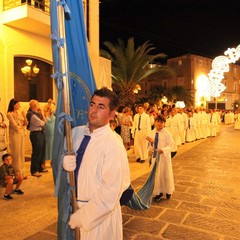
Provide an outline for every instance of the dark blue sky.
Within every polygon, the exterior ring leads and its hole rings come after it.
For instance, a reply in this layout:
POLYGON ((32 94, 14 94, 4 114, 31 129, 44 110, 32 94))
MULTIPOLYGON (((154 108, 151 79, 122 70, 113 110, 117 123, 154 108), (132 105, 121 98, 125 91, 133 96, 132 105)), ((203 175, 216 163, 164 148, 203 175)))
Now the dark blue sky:
POLYGON ((103 1, 100 5, 100 40, 101 48, 104 41, 116 42, 117 37, 126 40, 131 37, 134 37, 137 46, 148 40, 157 48, 157 52, 161 52, 165 53, 170 57, 175 57, 187 53, 191 53, 213 58, 222 54, 229 47, 237 47, 240 43, 240 13, 237 0, 107 0, 103 1))

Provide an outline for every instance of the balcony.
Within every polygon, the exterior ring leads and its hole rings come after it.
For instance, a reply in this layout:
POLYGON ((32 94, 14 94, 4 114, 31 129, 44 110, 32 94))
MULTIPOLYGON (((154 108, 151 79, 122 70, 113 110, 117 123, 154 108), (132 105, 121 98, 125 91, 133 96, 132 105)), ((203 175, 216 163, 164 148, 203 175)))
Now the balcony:
POLYGON ((30 32, 36 34, 44 36, 50 36, 50 0, 3 0, 3 10, 4 11, 0 12, 2 19, 2 24, 22 30, 30 32))

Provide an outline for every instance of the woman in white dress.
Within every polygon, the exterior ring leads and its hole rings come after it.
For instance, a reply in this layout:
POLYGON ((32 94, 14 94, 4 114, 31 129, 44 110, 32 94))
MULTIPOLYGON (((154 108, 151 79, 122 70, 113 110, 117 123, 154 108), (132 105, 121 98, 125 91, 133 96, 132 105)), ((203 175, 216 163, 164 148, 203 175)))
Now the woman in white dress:
POLYGON ((9 121, 9 142, 10 150, 12 157, 13 161, 12 164, 15 169, 26 179, 27 178, 24 174, 25 169, 24 164, 25 166, 25 143, 24 139, 25 135, 25 127, 26 127, 28 123, 25 113, 22 110, 20 113, 20 102, 14 99, 11 99, 9 103, 7 115, 7 117, 9 121))

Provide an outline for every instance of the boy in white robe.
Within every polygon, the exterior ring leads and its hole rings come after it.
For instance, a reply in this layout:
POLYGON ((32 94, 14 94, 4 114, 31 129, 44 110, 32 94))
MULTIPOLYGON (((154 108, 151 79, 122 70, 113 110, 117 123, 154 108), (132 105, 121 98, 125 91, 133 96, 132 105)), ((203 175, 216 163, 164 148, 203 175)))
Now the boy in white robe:
POLYGON ((159 159, 159 162, 157 168, 155 180, 155 184, 153 194, 157 196, 154 197, 154 201, 160 201, 164 194, 166 194, 166 198, 169 199, 175 189, 174 185, 174 181, 172 167, 171 151, 174 149, 174 141, 170 133, 164 126, 166 120, 163 115, 159 115, 155 120, 155 127, 147 138, 147 139, 151 144, 153 148, 152 150, 156 153, 155 157, 153 151, 153 159, 159 159), (158 140, 156 145, 156 135, 158 132, 158 140))
MULTIPOLYGON (((122 220, 122 216, 120 202, 120 198, 125 189, 130 185, 130 178, 128 161, 126 151, 122 142, 116 136, 110 127, 109 120, 114 118, 118 100, 117 95, 105 87, 95 91, 91 99, 88 115, 89 125, 74 128, 72 132, 73 140, 73 148, 76 153, 85 135, 90 136, 90 140, 85 151, 78 173, 77 184, 77 199, 78 209, 70 218, 69 224, 72 229, 79 227, 81 240, 91 240, 95 239, 102 240, 123 239, 122 220)), ((74 171, 76 167, 76 155, 64 156, 63 163, 63 168, 67 171, 74 171)))

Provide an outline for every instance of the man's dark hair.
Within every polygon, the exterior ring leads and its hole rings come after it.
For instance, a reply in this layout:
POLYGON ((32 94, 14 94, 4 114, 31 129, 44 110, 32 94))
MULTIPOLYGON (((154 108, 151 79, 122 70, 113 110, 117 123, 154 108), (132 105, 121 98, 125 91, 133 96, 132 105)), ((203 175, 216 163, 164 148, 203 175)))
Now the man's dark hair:
POLYGON ((119 100, 117 94, 106 87, 103 87, 100 89, 95 90, 95 91, 91 99, 95 96, 104 97, 108 98, 110 103, 109 104, 110 110, 112 111, 117 109, 119 102, 119 100))
POLYGON ((3 155, 2 156, 2 161, 4 161, 7 157, 11 156, 11 154, 7 153, 3 155))
POLYGON ((166 120, 164 116, 165 115, 159 114, 155 119, 155 121, 164 122, 166 122, 166 120))

